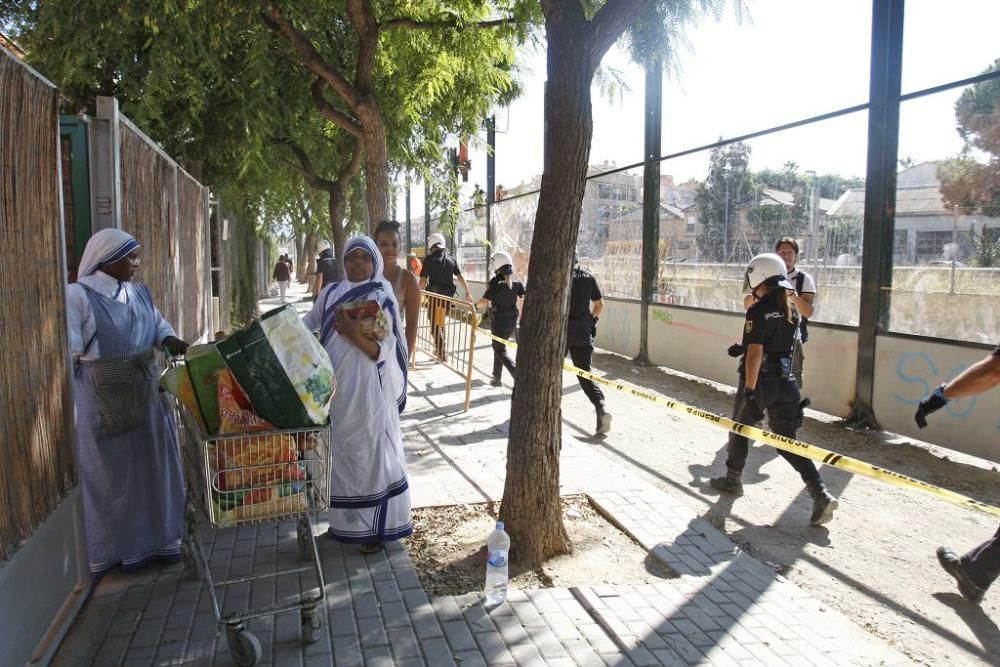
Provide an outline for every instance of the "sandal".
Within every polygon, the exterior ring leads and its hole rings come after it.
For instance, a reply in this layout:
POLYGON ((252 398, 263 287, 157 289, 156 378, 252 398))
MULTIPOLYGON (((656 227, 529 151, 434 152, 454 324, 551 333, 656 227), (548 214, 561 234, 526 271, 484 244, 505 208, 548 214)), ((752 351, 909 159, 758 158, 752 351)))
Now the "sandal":
POLYGON ((384 548, 384 544, 381 542, 372 542, 370 543, 365 543, 361 545, 361 552, 364 554, 372 554, 376 553, 380 551, 384 548))

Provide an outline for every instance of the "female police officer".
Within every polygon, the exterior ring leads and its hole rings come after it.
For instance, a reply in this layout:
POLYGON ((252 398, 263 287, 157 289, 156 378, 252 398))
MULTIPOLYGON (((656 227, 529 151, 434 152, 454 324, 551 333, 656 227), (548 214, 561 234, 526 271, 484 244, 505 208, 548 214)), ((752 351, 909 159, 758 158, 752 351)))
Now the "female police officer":
MULTIPOLYGON (((521 303, 525 294, 525 288, 521 282, 513 278, 513 261, 511 255, 504 251, 498 251, 491 256, 496 269, 495 274, 489 283, 483 297, 479 302, 480 306, 489 304, 491 308, 491 333, 495 336, 508 340, 514 334, 519 317, 521 303)), ((492 378, 490 384, 495 387, 501 386, 501 370, 506 367, 513 379, 515 367, 507 352, 507 345, 494 339, 492 345, 494 357, 492 378)))
MULTIPOLYGON (((771 429, 776 434, 795 438, 800 396, 798 387, 791 375, 792 354, 799 316, 789 302, 786 290, 794 290, 794 286, 787 281, 785 263, 776 253, 766 253, 754 257, 747 266, 744 287, 750 289, 755 302, 747 310, 742 343, 741 378, 744 386, 742 407, 736 420, 742 423, 754 425, 762 421, 766 411, 771 429)), ((812 460, 783 450, 778 452, 799 472, 814 502, 809 524, 820 525, 831 520, 838 503, 826 488, 812 460)), ((749 452, 749 440, 744 436, 734 436, 729 440, 726 477, 711 478, 710 485, 717 490, 739 496, 743 493, 741 475, 749 452)))

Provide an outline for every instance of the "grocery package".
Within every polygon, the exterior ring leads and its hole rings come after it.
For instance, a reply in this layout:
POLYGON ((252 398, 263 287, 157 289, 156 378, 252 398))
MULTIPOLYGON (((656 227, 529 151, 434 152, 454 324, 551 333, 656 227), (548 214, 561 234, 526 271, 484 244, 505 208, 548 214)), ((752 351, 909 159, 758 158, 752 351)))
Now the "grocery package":
POLYGON ((226 364, 249 398, 255 412, 266 421, 278 428, 296 428, 324 424, 328 419, 329 403, 336 389, 336 381, 328 355, 291 307, 283 307, 265 313, 261 318, 216 344, 226 364))
POLYGON ((206 434, 216 434, 219 429, 219 416, 217 383, 219 373, 226 370, 226 365, 215 344, 209 343, 189 346, 185 354, 185 364, 189 373, 194 391, 206 429, 206 434))
POLYGON ((349 317, 361 319, 361 333, 366 336, 375 340, 384 340, 387 335, 388 323, 384 312, 375 300, 360 300, 351 302, 346 302, 338 306, 338 316, 345 315, 349 317))
POLYGON ((216 439, 210 458, 213 471, 213 494, 217 509, 224 520, 238 520, 271 516, 277 513, 301 511, 307 507, 304 486, 307 476, 299 457, 299 448, 295 435, 270 433, 275 427, 255 413, 243 391, 229 373, 219 374, 218 392, 220 435, 239 433, 242 437, 216 439))
POLYGON ((203 433, 208 433, 207 427, 194 388, 190 375, 186 366, 180 365, 169 368, 160 379, 160 388, 178 399, 185 407, 195 420, 203 433))

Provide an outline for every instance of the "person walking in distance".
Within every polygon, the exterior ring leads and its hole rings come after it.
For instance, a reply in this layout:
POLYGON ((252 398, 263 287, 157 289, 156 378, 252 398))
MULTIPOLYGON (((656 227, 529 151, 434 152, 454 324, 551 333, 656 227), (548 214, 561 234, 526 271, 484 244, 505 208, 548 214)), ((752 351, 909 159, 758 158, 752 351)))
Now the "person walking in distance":
POLYGON ((281 255, 275 265, 272 276, 278 282, 280 301, 281 304, 286 304, 287 300, 287 292, 291 278, 291 274, 288 261, 285 255, 281 255))
MULTIPOLYGON (((419 286, 422 290, 448 297, 454 297, 456 293, 455 279, 457 279, 465 294, 466 300, 472 303, 469 287, 459 268, 458 263, 447 251, 444 236, 439 233, 433 233, 427 240, 429 254, 422 263, 419 286)), ((432 302, 428 313, 431 325, 432 334, 435 340, 435 354, 440 361, 444 361, 446 354, 446 340, 444 323, 448 315, 449 308, 432 302)))
MULTIPOLYGON (((522 283, 513 278, 513 260, 510 254, 504 251, 498 251, 491 256, 496 272, 489 282, 483 297, 479 302, 480 306, 489 305, 491 309, 491 334, 508 341, 514 333, 520 316, 522 302, 525 294, 525 289, 522 283)), ((492 377, 490 383, 494 387, 501 386, 502 369, 506 368, 514 380, 515 365, 508 355, 507 345, 497 340, 492 340, 492 347, 494 356, 492 377)))
MULTIPOLYGON (((951 547, 942 546, 937 549, 937 558, 943 569, 955 579, 960 594, 973 604, 979 604, 990 586, 1000 575, 1000 528, 992 537, 960 557, 951 547)), ((926 416, 944 407, 953 399, 982 393, 1000 384, 1000 345, 992 353, 964 371, 954 379, 937 387, 932 394, 921 401, 915 414, 915 420, 919 428, 926 428, 926 416)))
MULTIPOLYGON (((754 301, 747 311, 742 340, 743 355, 740 364, 744 400, 736 421, 755 426, 767 415, 771 432, 795 439, 798 422, 800 394, 798 386, 791 376, 792 357, 799 316, 792 304, 789 293, 794 289, 787 278, 784 260, 776 254, 766 253, 754 257, 747 266, 744 287, 749 289, 754 301)), ((816 526, 829 522, 839 503, 827 489, 813 460, 780 449, 778 453, 798 471, 813 500, 810 524, 816 526)), ((729 438, 726 476, 710 479, 710 486, 719 491, 739 496, 743 495, 742 474, 749 451, 749 439, 740 435, 729 438)))
MULTIPOLYGON (((579 265, 578 259, 575 255, 572 272, 567 330, 567 351, 575 367, 590 372, 598 321, 604 305, 601 290, 594 275, 579 265)), ((600 435, 610 433, 612 416, 606 409, 604 393, 594 382, 577 375, 578 381, 584 392, 596 409, 596 433, 600 435)))

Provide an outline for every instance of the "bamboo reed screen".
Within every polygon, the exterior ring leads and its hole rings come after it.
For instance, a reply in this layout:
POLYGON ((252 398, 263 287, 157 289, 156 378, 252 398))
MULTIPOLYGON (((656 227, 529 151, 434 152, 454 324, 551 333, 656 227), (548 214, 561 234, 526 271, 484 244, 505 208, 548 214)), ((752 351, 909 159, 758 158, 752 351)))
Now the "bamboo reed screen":
POLYGON ((180 242, 180 307, 183 314, 181 336, 186 340, 195 340, 208 329, 207 311, 210 288, 210 268, 208 258, 210 250, 209 221, 207 217, 205 189, 196 181, 183 171, 178 170, 178 199, 180 242))
POLYGON ((210 286, 210 268, 207 263, 209 244, 205 189, 172 161, 152 146, 146 138, 132 129, 129 123, 121 121, 122 227, 137 238, 142 247, 140 253, 141 267, 136 279, 150 288, 156 305, 164 316, 177 330, 180 337, 190 342, 196 340, 208 330, 207 308, 210 286))
POLYGON ((141 245, 140 255, 141 265, 135 281, 146 284, 150 289, 156 306, 167 320, 176 327, 178 322, 178 304, 176 282, 174 237, 176 230, 175 166, 150 145, 126 123, 119 123, 121 142, 121 227, 134 236, 141 245))
POLYGON ((0 470, 0 561, 6 560, 51 512, 74 482, 75 472, 72 444, 72 409, 66 364, 68 344, 65 308, 57 146, 59 134, 57 90, 0 50, 0 247, 8 261, 0 262, 0 470))

